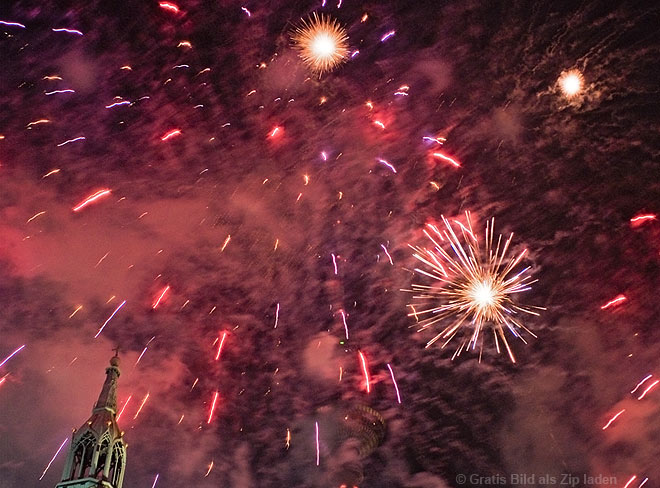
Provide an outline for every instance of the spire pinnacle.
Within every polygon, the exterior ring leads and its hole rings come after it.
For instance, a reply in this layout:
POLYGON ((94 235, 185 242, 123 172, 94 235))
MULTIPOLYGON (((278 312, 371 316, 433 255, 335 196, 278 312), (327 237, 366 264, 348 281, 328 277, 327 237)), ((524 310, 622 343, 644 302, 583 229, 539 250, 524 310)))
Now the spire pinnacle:
POLYGON ((106 378, 101 391, 97 402, 92 412, 97 412, 103 410, 108 410, 114 415, 117 409, 117 396, 116 392, 117 388, 117 380, 120 375, 120 370, 119 368, 120 362, 118 354, 119 348, 114 348, 115 354, 110 360, 110 366, 106 370, 106 378))

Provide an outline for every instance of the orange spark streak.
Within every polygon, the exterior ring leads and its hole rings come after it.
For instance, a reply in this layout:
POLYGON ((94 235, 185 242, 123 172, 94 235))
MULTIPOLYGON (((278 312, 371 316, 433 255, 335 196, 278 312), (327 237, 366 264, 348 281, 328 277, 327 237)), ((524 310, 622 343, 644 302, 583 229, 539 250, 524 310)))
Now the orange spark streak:
POLYGON ((360 358, 364 375, 365 377, 365 381, 367 392, 368 393, 370 393, 370 382, 368 370, 365 356, 364 355, 361 351, 358 351, 360 358))
POLYGON ((156 309, 167 292, 170 288, 170 287, 168 284, 162 291, 160 295, 153 304, 152 307, 152 309, 156 309))
POLYGON ((461 167, 461 164, 457 161, 450 157, 449 157, 444 154, 439 152, 435 152, 434 154, 433 152, 433 156, 439 158, 448 162, 454 166, 457 167, 461 167))
POLYGON ((136 420, 141 411, 147 401, 149 397, 149 393, 147 393, 140 406, 133 419, 136 420))

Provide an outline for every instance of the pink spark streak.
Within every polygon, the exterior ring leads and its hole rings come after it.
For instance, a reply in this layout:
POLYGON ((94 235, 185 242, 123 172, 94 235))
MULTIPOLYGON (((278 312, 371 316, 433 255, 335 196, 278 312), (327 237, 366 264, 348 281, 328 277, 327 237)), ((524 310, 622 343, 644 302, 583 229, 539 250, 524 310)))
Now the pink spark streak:
POLYGON ((222 336, 215 359, 216 361, 220 358, 223 345, 225 341, 227 334, 227 332, 225 331, 222 336))
POLYGON ((161 137, 161 141, 165 141, 168 140, 173 137, 180 135, 182 133, 180 129, 174 129, 169 131, 161 137))
POLYGON ((42 480, 48 470, 54 461, 57 456, 60 452, 68 440, 68 436, 62 443, 55 454, 50 461, 44 470, 39 480, 42 480))
POLYGON ((217 390, 214 394, 214 395, 209 415, 207 422, 207 424, 210 424, 212 420, 217 400, 219 393, 217 390))
POLYGON ((105 327, 120 309, 125 305, 126 301, 125 299, 115 310, 110 316, 104 323, 94 337, 96 339, 101 333, 105 327))
POLYGON ((365 377, 365 381, 367 392, 368 393, 370 393, 370 381, 369 376, 366 359, 364 355, 361 351, 358 351, 360 358, 364 375, 365 377))
POLYGON ((626 296, 622 294, 621 294, 616 297, 608 302, 604 305, 600 307, 600 308, 604 310, 611 307, 616 306, 621 303, 627 300, 626 296))
POLYGON ((439 152, 435 152, 434 154, 433 152, 433 156, 446 161, 456 167, 461 167, 460 163, 454 159, 444 154, 439 152))
POLYGON ((319 466, 320 464, 320 454, 319 433, 319 427, 318 422, 319 421, 315 422, 315 430, 316 436, 315 434, 316 446, 316 465, 319 466))
POLYGON ((388 362, 387 366, 390 372, 391 376, 395 389, 398 403, 401 404, 401 400, 399 391, 398 386, 395 379, 393 371, 389 363, 388 362))
POLYGON ((625 412, 625 409, 623 409, 620 411, 611 418, 602 429, 602 430, 606 430, 621 414, 625 412))
POLYGON ((15 355, 27 346, 25 344, 21 346, 14 351, 0 363, 0 368, 6 363, 15 355))

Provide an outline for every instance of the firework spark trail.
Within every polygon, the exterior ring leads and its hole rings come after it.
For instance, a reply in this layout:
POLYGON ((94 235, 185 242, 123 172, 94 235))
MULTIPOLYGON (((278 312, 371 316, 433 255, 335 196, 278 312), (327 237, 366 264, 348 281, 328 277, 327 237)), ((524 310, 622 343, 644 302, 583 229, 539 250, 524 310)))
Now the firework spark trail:
POLYGON ((106 109, 110 109, 118 106, 129 105, 132 103, 129 101, 119 101, 121 102, 116 102, 109 105, 105 106, 106 109))
POLYGON ((26 28, 26 26, 22 24, 17 22, 3 21, 0 20, 0 25, 11 26, 23 28, 26 28))
POLYGON ((273 138, 282 130, 281 127, 277 126, 273 128, 273 129, 269 134, 268 138, 273 138))
POLYGON ((208 477, 210 473, 213 468, 214 464, 214 462, 212 459, 211 462, 208 467, 207 471, 204 476, 204 477, 208 477))
POLYGON ((338 270, 337 265, 336 258, 334 253, 331 254, 334 268, 334 274, 336 275, 338 274, 338 270))
POLYGON ((274 329, 277 328, 279 318, 280 306, 279 301, 276 306, 276 313, 275 320, 274 329))
POLYGON ((161 141, 166 141, 174 137, 178 136, 182 134, 182 131, 179 129, 174 129, 169 131, 162 136, 161 137, 161 141))
POLYGON ((365 379, 365 382, 367 393, 370 393, 371 388, 370 387, 370 381, 368 369, 366 359, 364 355, 361 351, 358 351, 365 379))
POLYGON ((213 416, 217 400, 219 393, 217 390, 214 394, 214 395, 207 422, 207 424, 210 424, 213 418, 213 416))
POLYGON ((529 290, 533 282, 527 272, 531 267, 526 267, 513 276, 509 276, 527 253, 526 249, 515 257, 505 258, 514 234, 503 242, 501 234, 494 243, 494 218, 486 224, 485 244, 483 252, 471 227, 470 214, 466 212, 467 225, 460 224, 460 234, 467 247, 462 244, 451 223, 442 215, 445 228, 442 233, 436 226, 428 224, 424 233, 435 246, 431 249, 409 246, 415 251, 413 256, 430 268, 430 272, 415 267, 415 271, 439 283, 433 286, 413 284, 411 292, 416 293, 414 299, 432 303, 425 310, 413 312, 415 316, 429 316, 419 322, 421 331, 453 315, 457 319, 433 337, 425 347, 429 347, 441 338, 446 340, 441 347, 445 347, 459 332, 466 332, 452 358, 459 356, 464 350, 475 349, 478 342, 483 349, 483 331, 487 325, 491 325, 497 352, 501 353, 499 342, 503 343, 512 362, 516 360, 504 332, 508 329, 514 336, 526 342, 519 332, 524 331, 537 337, 513 316, 518 312, 539 316, 533 309, 540 310, 544 308, 522 306, 513 301, 513 295, 529 290), (447 250, 438 241, 448 244, 452 251, 447 250))
POLYGON ((231 239, 231 235, 228 235, 223 244, 221 248, 220 252, 223 252, 230 241, 231 239))
POLYGON ((19 347, 15 350, 0 363, 0 369, 6 363, 14 356, 17 354, 27 346, 25 344, 19 347))
POLYGON ((159 474, 157 474, 152 485, 152 488, 155 488, 157 482, 159 477, 159 474))
POLYGON ((660 383, 660 380, 656 380, 650 385, 646 388, 638 398, 638 400, 639 400, 643 399, 645 395, 659 383, 660 383))
POLYGON ((144 398, 134 417, 133 416, 133 420, 136 420, 138 416, 142 410, 147 401, 149 397, 150 393, 148 392, 144 398))
POLYGON ((455 167, 461 167, 460 163, 454 159, 440 152, 434 152, 433 155, 435 157, 443 160, 448 162, 454 166, 455 167))
POLYGON ((50 95, 66 93, 75 93, 75 90, 71 89, 64 89, 60 90, 56 90, 49 92, 45 92, 45 95, 50 95))
POLYGON ((286 449, 288 450, 290 446, 291 437, 291 433, 289 428, 287 428, 287 432, 285 444, 286 449))
POLYGON ((319 466, 320 464, 320 453, 319 432, 319 425, 317 420, 315 423, 315 431, 316 451, 316 465, 319 466))
POLYGON ((400 394, 397 383, 394 376, 393 370, 390 364, 388 362, 387 366, 390 372, 391 376, 395 389, 397 398, 397 402, 400 404, 402 403, 401 401, 400 394))
POLYGON ((349 340, 349 332, 346 320, 346 315, 343 309, 340 309, 340 313, 342 317, 343 325, 344 325, 345 333, 346 340, 349 340))
POLYGON ((54 32, 63 32, 71 34, 75 34, 81 36, 84 34, 80 31, 75 29, 61 28, 52 28, 51 30, 54 32))
POLYGON ((111 190, 107 189, 103 189, 98 191, 84 199, 83 201, 72 209, 74 212, 78 212, 90 204, 95 202, 101 198, 111 194, 111 190))
POLYGON ((626 296, 622 294, 621 294, 609 301, 607 303, 600 307, 603 310, 620 305, 622 303, 627 300, 626 296))
POLYGON ((0 377, 0 386, 2 386, 6 381, 6 380, 10 373, 5 374, 1 379, 0 377))
POLYGON ((636 475, 633 475, 624 486, 623 488, 628 488, 629 486, 637 477, 636 475))
POLYGON ((649 221, 656 220, 657 216, 654 214, 642 214, 634 217, 630 219, 630 222, 632 227, 637 227, 649 221))
POLYGON ((175 13, 179 13, 180 10, 178 6, 172 3, 166 2, 160 2, 159 5, 162 9, 168 10, 175 13))
POLYGON ((87 139, 83 136, 80 136, 73 139, 67 140, 59 144, 57 144, 57 147, 61 147, 70 143, 76 142, 78 141, 85 140, 87 139))
POLYGON ((155 310, 159 305, 163 299, 170 288, 170 284, 163 288, 163 289, 152 305, 152 309, 155 310))
POLYGON ((636 386, 630 393, 633 394, 636 392, 641 385, 653 376, 652 374, 649 374, 639 382, 636 386))
POLYGON ((129 395, 128 399, 127 399, 119 413, 116 418, 117 423, 120 419, 127 406, 132 398, 132 395, 129 395))
POLYGON ((392 258, 384 244, 380 244, 381 247, 384 251, 388 258, 391 265, 393 265, 393 263, 392 258))
POLYGON ((39 479, 40 482, 46 474, 48 470, 62 449, 69 439, 68 436, 62 443, 56 452, 47 465, 39 479))
POLYGON ((120 309, 125 305, 126 301, 125 299, 113 312, 110 316, 103 324, 97 333, 94 337, 96 339, 101 333, 105 327, 111 320, 120 309))
POLYGON ((606 430, 619 416, 625 412, 625 409, 622 409, 622 410, 615 414, 606 424, 602 429, 602 430, 606 430))
POLYGON ((155 336, 153 336, 147 343, 144 348, 142 352, 134 365, 135 368, 139 363, 142 358, 146 352, 149 344, 155 339, 155 336))
POLYGON ((638 488, 640 488, 647 482, 649 478, 648 477, 644 479, 640 484, 639 486, 638 484, 638 488))
POLYGON ((348 53, 348 37, 345 29, 335 20, 323 14, 319 15, 314 13, 307 20, 303 20, 302 25, 294 29, 291 34, 291 38, 303 62, 314 72, 320 75, 335 68, 346 60, 348 53))
POLYGON ((222 338, 219 345, 215 359, 216 361, 219 360, 223 346, 224 343, 227 336, 227 331, 223 332, 222 338))
POLYGON ((248 17, 252 17, 250 16, 252 15, 250 10, 249 10, 245 7, 241 7, 241 11, 242 9, 246 14, 248 17))
POLYGON ((382 164, 388 167, 392 172, 396 174, 397 172, 394 166, 387 161, 383 159, 379 158, 377 158, 377 161, 382 164))
POLYGON ((393 30, 389 32, 382 36, 380 41, 383 42, 394 36, 396 32, 397 31, 393 30))

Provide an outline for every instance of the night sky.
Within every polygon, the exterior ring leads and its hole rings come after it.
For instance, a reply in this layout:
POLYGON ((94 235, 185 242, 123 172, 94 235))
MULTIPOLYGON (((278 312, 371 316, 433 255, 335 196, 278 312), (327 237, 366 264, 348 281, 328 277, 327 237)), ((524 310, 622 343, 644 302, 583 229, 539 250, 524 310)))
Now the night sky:
POLYGON ((383 444, 360 463, 366 477, 360 488, 437 488, 461 486, 458 475, 503 476, 510 487, 512 473, 571 475, 616 477, 618 487, 660 484, 660 407, 659 364, 660 206, 659 8, 650 2, 389 1, 372 2, 177 0, 161 6, 158 1, 17 1, 0 5, 0 363, 0 488, 56 485, 60 477, 69 441, 39 480, 58 447, 89 417, 114 347, 120 347, 119 423, 129 444, 125 488, 158 487, 332 487, 346 455, 340 418, 349 409, 366 405, 381 413, 388 427, 383 444), (485 338, 483 352, 468 351, 451 360, 456 344, 424 346, 438 331, 416 329, 409 286, 424 281, 410 245, 429 246, 422 229, 444 217, 464 223, 466 210, 479 237, 493 216, 497 233, 514 234, 511 255, 528 249, 523 264, 536 282, 519 300, 547 310, 518 318, 539 338, 509 336, 516 363, 485 338), (314 12, 332 16, 347 30, 349 56, 345 63, 320 76, 301 61, 290 33, 314 12), (567 98, 557 80, 568 70, 578 70, 585 80, 580 94, 567 98), (315 425, 319 426, 319 466, 316 462, 315 425), (365 354, 369 391, 359 353, 365 354), (388 366, 398 382, 400 404, 388 366))

